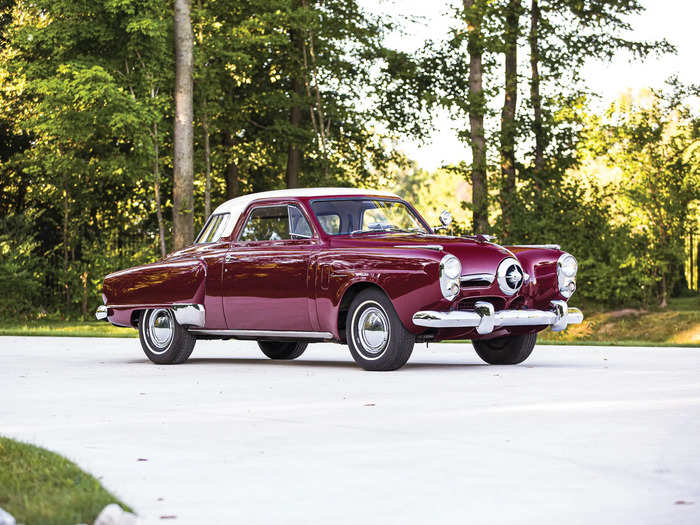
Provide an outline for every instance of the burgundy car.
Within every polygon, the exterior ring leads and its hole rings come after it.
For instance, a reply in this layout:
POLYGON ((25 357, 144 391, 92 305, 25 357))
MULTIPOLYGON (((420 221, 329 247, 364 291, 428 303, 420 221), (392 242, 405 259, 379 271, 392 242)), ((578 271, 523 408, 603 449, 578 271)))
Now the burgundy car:
MULTIPOLYGON (((263 353, 273 360, 298 358, 310 342, 331 341, 348 345, 355 362, 367 370, 395 370, 407 363, 416 342, 470 339, 480 358, 491 364, 518 364, 531 354, 539 332, 550 326, 555 332, 584 319, 579 309, 566 306, 576 287, 577 260, 554 245, 500 247, 483 235, 456 237, 437 234, 409 203, 388 192, 334 188, 271 191, 243 196, 225 202, 215 210, 191 247, 174 252, 159 262, 112 273, 103 280, 103 302, 95 315, 118 326, 137 327, 144 352, 155 364, 183 363, 190 355, 197 339, 255 339, 263 353)), ((449 214, 444 212, 440 221, 449 224, 449 214)))

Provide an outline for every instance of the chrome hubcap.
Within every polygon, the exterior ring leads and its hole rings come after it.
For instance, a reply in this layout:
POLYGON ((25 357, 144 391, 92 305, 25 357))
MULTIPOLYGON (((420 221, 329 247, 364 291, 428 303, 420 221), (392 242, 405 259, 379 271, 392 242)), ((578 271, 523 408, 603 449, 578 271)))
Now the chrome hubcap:
POLYGON ((379 308, 374 306, 370 306, 361 313, 358 323, 358 333, 359 339, 364 351, 373 356, 380 354, 384 351, 389 339, 389 323, 385 313, 379 308))
MULTIPOLYGON (((166 349, 172 340, 174 331, 172 315, 170 311, 165 309, 160 309, 153 311, 149 317, 148 329, 151 341, 157 349, 166 349)), ((154 351, 155 354, 160 352, 154 351)))

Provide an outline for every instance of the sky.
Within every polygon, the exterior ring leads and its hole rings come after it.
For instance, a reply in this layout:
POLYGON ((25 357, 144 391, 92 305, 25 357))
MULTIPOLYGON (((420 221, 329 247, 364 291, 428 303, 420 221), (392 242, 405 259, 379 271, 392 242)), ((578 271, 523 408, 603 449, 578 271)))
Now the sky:
MULTIPOLYGON (((609 63, 590 61, 584 69, 583 76, 589 88, 601 98, 596 105, 603 107, 607 105, 628 89, 635 91, 647 87, 661 87, 665 79, 674 74, 679 76, 682 81, 700 83, 700 2, 693 0, 642 0, 646 12, 629 19, 633 29, 629 37, 640 40, 656 40, 664 38, 677 47, 677 54, 648 59, 644 62, 629 63, 629 56, 621 55, 609 63)), ((421 22, 404 26, 409 35, 388 35, 386 45, 411 52, 429 38, 445 34, 451 22, 447 13, 452 3, 448 0, 360 0, 361 5, 376 13, 390 13, 400 9, 404 13, 423 18, 421 22)), ((444 111, 435 114, 436 130, 423 145, 411 140, 402 141, 398 146, 421 167, 431 171, 442 165, 470 159, 471 154, 463 143, 458 140, 454 127, 466 128, 467 122, 454 122, 444 111)))

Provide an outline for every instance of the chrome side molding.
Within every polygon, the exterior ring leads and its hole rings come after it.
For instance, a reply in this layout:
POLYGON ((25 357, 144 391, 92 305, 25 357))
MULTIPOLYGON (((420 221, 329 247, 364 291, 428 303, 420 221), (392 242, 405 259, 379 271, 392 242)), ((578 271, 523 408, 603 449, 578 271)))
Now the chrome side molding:
POLYGON ((584 317, 580 309, 568 306, 565 301, 551 301, 552 310, 504 310, 495 312, 492 304, 485 301, 477 301, 473 311, 420 311, 413 315, 413 323, 418 326, 437 328, 475 328, 480 335, 488 334, 501 327, 540 326, 551 326, 553 331, 562 331, 570 324, 577 324, 582 322, 584 317))
POLYGON ((190 329, 189 332, 195 334, 209 335, 225 337, 259 337, 289 339, 306 339, 329 340, 333 340, 333 334, 329 332, 299 331, 283 331, 261 330, 200 329, 190 329))
POLYGON ((517 248, 534 248, 551 249, 560 250, 561 248, 559 244, 525 244, 523 245, 509 245, 510 247, 517 248))
POLYGON ((444 249, 442 245, 435 245, 427 244, 421 245, 418 244, 414 245, 395 245, 394 248, 418 248, 434 250, 439 251, 443 251, 444 249))

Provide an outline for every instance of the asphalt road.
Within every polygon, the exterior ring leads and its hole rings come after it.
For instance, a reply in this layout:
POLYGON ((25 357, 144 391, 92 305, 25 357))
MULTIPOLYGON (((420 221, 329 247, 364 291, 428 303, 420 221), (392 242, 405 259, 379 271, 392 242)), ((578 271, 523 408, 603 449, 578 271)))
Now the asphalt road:
POLYGON ((483 365, 468 344, 417 345, 410 363, 399 372, 369 373, 355 367, 345 346, 313 344, 297 362, 270 362, 250 342, 199 342, 191 359, 181 366, 155 366, 145 359, 137 340, 1 337, 0 342, 0 433, 57 450, 100 478, 106 487, 134 507, 146 523, 335 524, 412 524, 441 523, 700 524, 700 348, 537 347, 529 360, 516 367, 483 365))

